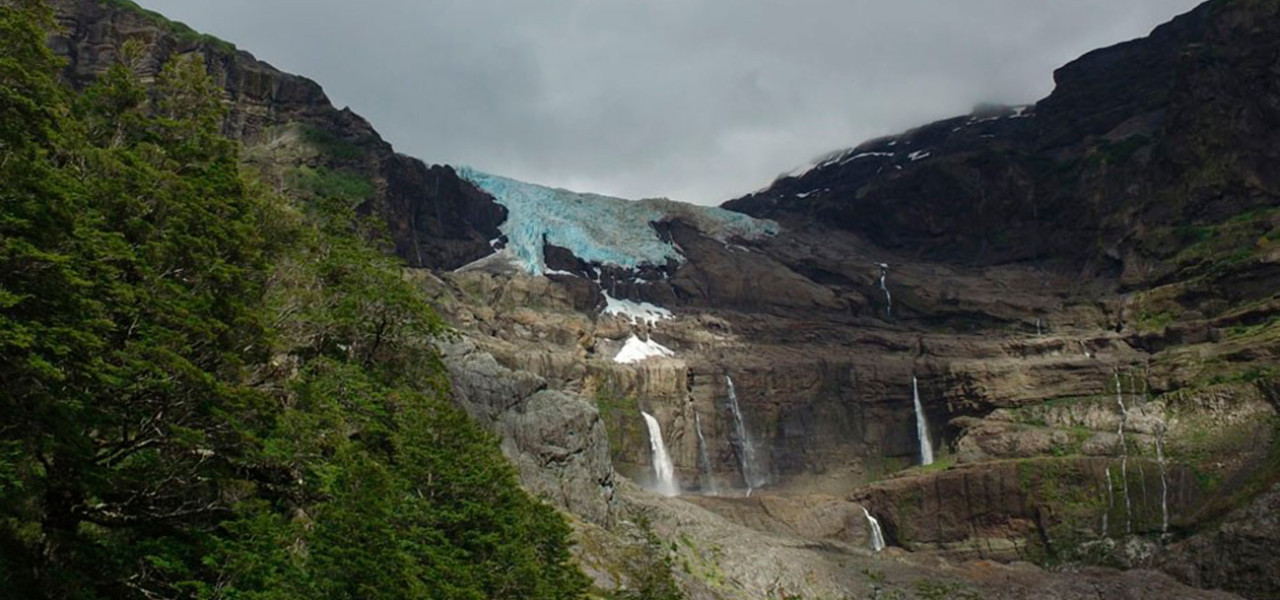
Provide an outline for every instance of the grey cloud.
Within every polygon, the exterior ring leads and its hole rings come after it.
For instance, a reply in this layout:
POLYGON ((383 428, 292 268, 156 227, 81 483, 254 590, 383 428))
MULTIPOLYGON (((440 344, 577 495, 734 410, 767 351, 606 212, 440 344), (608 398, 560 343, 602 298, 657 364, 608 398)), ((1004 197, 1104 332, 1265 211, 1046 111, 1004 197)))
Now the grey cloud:
POLYGON ((765 185, 776 175, 825 152, 969 110, 976 102, 1030 103, 1050 93, 1052 70, 1086 51, 1147 34, 1152 27, 1194 7, 1196 0, 965 0, 439 0, 141 0, 147 7, 229 40, 278 67, 317 79, 335 102, 363 114, 401 151, 431 162, 462 164, 529 181, 633 198, 659 196, 705 204, 718 203, 765 185))

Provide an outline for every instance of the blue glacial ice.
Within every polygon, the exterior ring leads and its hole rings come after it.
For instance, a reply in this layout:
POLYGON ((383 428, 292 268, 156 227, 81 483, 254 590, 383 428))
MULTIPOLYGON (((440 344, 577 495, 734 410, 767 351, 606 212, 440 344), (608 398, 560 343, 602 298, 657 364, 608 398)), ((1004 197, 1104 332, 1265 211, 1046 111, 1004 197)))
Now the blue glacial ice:
POLYGON ((536 276, 547 272, 542 247, 547 243, 569 249, 577 257, 589 263, 633 269, 646 265, 663 267, 668 261, 683 262, 684 256, 675 244, 661 239, 651 223, 677 219, 696 227, 705 234, 727 244, 732 238, 757 239, 778 233, 777 224, 719 208, 690 205, 663 199, 632 201, 595 194, 581 193, 535 185, 481 172, 468 167, 459 167, 456 173, 491 195, 508 210, 508 218, 499 228, 508 239, 507 251, 524 270, 536 276))

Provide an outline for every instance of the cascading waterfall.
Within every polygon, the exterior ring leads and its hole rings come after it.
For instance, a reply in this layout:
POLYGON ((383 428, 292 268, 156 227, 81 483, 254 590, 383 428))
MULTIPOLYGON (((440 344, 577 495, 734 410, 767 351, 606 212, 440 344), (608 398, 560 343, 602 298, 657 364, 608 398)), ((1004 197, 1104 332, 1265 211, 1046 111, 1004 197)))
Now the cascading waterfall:
POLYGON ((921 465, 931 465, 934 461, 934 456, 928 430, 928 424, 919 395, 917 378, 913 376, 912 381, 913 400, 917 424, 917 431, 919 443, 921 465))
POLYGON ((1131 502, 1127 479, 1127 444, 1125 434, 1125 428, 1127 421, 1127 409, 1124 403, 1120 373, 1117 368, 1115 372, 1116 388, 1116 398, 1120 413, 1120 419, 1118 429, 1121 450, 1122 482, 1122 488, 1126 512, 1126 533, 1132 533, 1132 511, 1131 502))
POLYGON ((697 436, 699 465, 703 476, 703 493, 714 495, 718 495, 713 475, 706 441, 701 426, 700 415, 695 412, 695 427, 697 436))
POLYGON ((654 491, 665 496, 676 496, 678 492, 678 487, 675 480, 674 468, 667 451, 662 437, 660 424, 651 414, 641 411, 646 422, 649 434, 650 441, 652 462, 654 470, 654 491))
POLYGON ((886 299, 886 317, 891 318, 892 301, 890 292, 887 287, 887 276, 889 265, 884 263, 878 263, 877 265, 880 269, 880 275, 878 283, 879 288, 883 291, 886 299))
POLYGON ((869 512, 864 506, 863 508, 864 514, 868 523, 871 535, 872 549, 876 552, 882 551, 886 546, 885 540, 883 534, 879 521, 873 516, 869 512))
POLYGON ((1163 449, 1163 440, 1166 430, 1165 424, 1161 423, 1157 430, 1156 445, 1157 460, 1160 468, 1161 488, 1162 522, 1162 533, 1168 533, 1169 523, 1168 493, 1167 469, 1163 449))
POLYGON ((747 430, 739 405, 734 385, 730 376, 726 375, 729 405, 733 416, 735 440, 735 448, 744 482, 747 487, 748 497, 754 489, 764 484, 764 480, 759 474, 758 465, 756 461, 756 451, 747 430))

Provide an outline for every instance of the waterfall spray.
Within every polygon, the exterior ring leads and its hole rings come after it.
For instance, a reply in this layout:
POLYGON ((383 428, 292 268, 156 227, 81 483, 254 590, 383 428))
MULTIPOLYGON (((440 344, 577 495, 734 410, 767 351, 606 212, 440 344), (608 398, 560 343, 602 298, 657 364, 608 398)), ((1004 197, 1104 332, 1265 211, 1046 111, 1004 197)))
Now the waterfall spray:
POLYGON ((652 462, 654 471, 654 491, 666 496, 675 496, 679 493, 674 474, 674 468, 667 451, 662 436, 659 422, 650 414, 642 411, 642 415, 646 423, 648 429, 650 440, 652 462))
POLYGON ((726 374, 729 406, 733 417, 735 440, 735 448, 748 497, 754 489, 766 483, 759 474, 759 469, 756 458, 756 451, 744 422, 732 378, 726 374))
POLYGON ((869 512, 864 506, 863 511, 868 524, 871 535, 872 549, 876 552, 882 551, 886 546, 885 539, 879 521, 873 516, 869 512))
POLYGON ((714 479, 706 440, 703 434, 699 413, 695 412, 695 427, 697 436, 699 465, 702 473, 703 481, 703 494, 718 495, 714 479))
POLYGON ((918 440, 919 444, 921 465, 931 465, 934 461, 933 450, 928 431, 928 423, 923 409, 918 390, 918 383, 916 377, 912 376, 912 387, 914 407, 916 417, 918 440))

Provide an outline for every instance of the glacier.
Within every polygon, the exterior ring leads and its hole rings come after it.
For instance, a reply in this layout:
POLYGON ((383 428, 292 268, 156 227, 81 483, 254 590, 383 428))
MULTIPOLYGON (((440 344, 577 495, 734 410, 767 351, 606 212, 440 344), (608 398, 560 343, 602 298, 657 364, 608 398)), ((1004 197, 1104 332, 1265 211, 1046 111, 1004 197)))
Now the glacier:
POLYGON ((633 269, 646 265, 661 267, 672 261, 680 264, 685 258, 676 244, 662 239, 651 224, 678 219, 695 227, 705 234, 727 244, 733 238, 753 240, 777 234, 777 223, 714 207, 696 206, 664 199, 628 200, 595 194, 575 192, 532 184, 482 172, 469 167, 458 167, 457 174, 487 193, 508 210, 507 220, 498 228, 508 239, 508 247, 515 262, 533 276, 547 273, 543 249, 546 244, 565 247, 584 262, 633 269))

